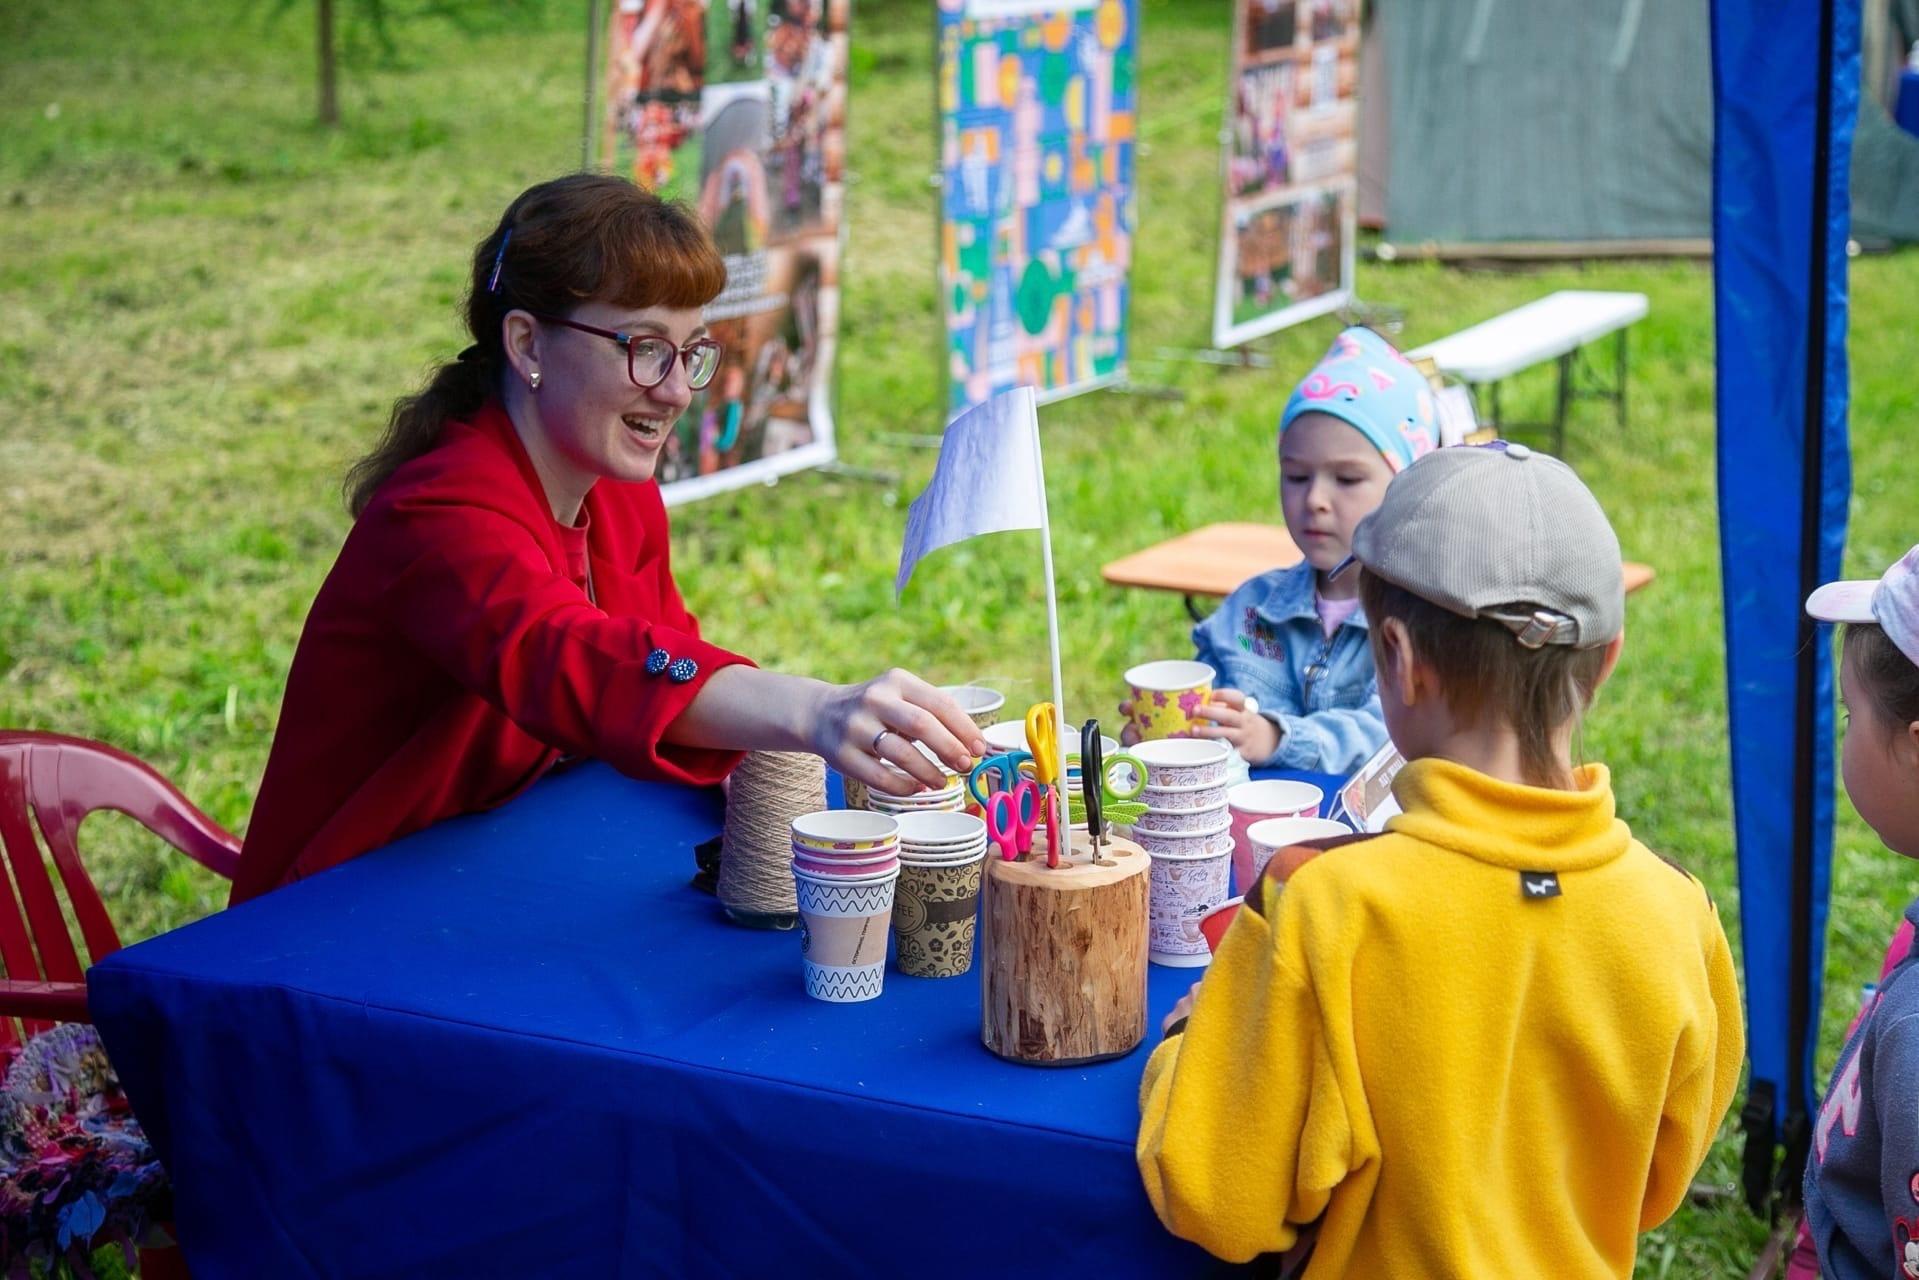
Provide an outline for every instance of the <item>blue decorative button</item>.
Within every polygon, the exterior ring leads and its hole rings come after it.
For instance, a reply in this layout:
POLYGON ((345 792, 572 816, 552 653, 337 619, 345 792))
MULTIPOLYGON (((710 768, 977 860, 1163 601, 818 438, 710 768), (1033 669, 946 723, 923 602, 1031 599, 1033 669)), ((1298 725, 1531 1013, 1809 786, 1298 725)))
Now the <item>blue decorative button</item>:
POLYGON ((689 658, 682 658, 672 663, 669 672, 669 678, 674 682, 683 684, 692 680, 697 676, 699 668, 696 662, 689 658))
POLYGON ((648 673, 656 676, 664 672, 673 661, 670 654, 663 648, 655 647, 648 655, 645 662, 645 668, 648 673))

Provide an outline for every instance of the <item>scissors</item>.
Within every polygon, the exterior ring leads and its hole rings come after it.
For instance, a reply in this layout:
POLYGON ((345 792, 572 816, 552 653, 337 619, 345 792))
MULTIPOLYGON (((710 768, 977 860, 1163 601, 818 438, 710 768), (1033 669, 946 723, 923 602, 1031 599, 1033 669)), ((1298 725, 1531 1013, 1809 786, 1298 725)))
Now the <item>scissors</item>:
MULTIPOLYGON (((1121 824, 1131 823, 1145 812, 1145 806, 1133 802, 1145 789, 1147 774, 1144 764, 1136 755, 1121 751, 1109 757, 1105 755, 1097 720, 1089 720, 1082 728, 1080 761, 1081 771, 1081 794, 1077 801, 1087 819, 1090 832, 1096 825, 1103 830, 1106 821, 1121 824)), ((1097 844, 1099 832, 1094 832, 1097 844)))
POLYGON ((1026 739, 1034 764, 1034 780, 1043 785, 1049 785, 1059 780, 1061 763, 1058 740, 1058 713, 1054 704, 1043 702, 1030 707, 1025 718, 1026 739))
POLYGON ((1028 752, 1014 750, 1001 753, 981 760, 970 772, 968 778, 968 791, 975 803, 984 809, 991 793, 1012 790, 1031 770, 1033 758, 1028 752), (981 780, 986 780, 986 787, 982 791, 981 780))
MULTIPOLYGON (((1028 779, 1021 779, 1012 788, 995 792, 984 802, 989 836, 999 848, 1003 860, 1012 861, 1031 850, 1033 833, 1041 816, 1052 817, 1053 809, 1050 790, 1028 779)), ((1049 865, 1057 865, 1054 855, 1049 854, 1049 865)), ((1058 824, 1049 820, 1049 832, 1058 824)))

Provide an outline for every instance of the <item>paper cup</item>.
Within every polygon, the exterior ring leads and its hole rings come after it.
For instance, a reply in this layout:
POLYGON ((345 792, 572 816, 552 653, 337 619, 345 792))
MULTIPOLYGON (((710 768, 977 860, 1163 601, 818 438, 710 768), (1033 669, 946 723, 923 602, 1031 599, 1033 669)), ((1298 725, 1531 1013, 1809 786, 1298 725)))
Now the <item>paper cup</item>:
POLYGON ((1200 926, 1202 920, 1230 897, 1231 845, 1218 836, 1189 842, 1195 852, 1187 857, 1153 854, 1150 872, 1149 903, 1149 961, 1169 967, 1199 967, 1210 963, 1211 952, 1200 926))
MULTIPOLYGON (((1303 841, 1316 840, 1353 834, 1351 829, 1336 821, 1313 817, 1266 819, 1253 823, 1246 833, 1250 846, 1249 874, 1246 883, 1248 887, 1265 872, 1268 863, 1283 849, 1303 841)), ((1308 859, 1295 859, 1295 866, 1284 867, 1280 879, 1288 878, 1298 862, 1308 859)))
POLYGON ((837 879, 858 878, 869 878, 897 870, 899 861, 896 851, 891 849, 841 856, 806 850, 795 847, 793 865, 795 869, 807 874, 837 879))
POLYGON ((998 723, 1006 700, 1004 693, 984 686, 967 684, 941 686, 941 690, 954 700, 976 725, 983 730, 998 723))
POLYGON ((1235 844, 1234 867, 1237 887, 1242 894, 1250 887, 1256 875, 1252 866, 1253 851, 1247 832, 1254 823, 1273 818, 1317 818, 1324 797, 1321 789, 1309 783, 1278 778, 1238 783, 1226 792, 1226 802, 1232 818, 1232 832, 1235 844))
POLYGON ((902 862, 891 918, 896 941, 896 963, 902 975, 931 978, 961 976, 969 971, 972 964, 984 854, 983 849, 964 859, 951 862, 902 862))
POLYGON ((1002 721, 981 729, 982 736, 990 747, 996 752, 1021 751, 1027 750, 1027 743, 1023 721, 1002 721))
POLYGON ((1222 826, 1229 823, 1229 814, 1223 804, 1215 808, 1195 810, 1159 810, 1150 808, 1134 824, 1135 834, 1199 835, 1218 832, 1222 826))
POLYGON ((794 874, 801 929, 801 946, 805 986, 809 995, 827 1002, 857 1002, 876 998, 881 992, 898 871, 865 883, 847 883, 813 876, 796 869, 794 874))
POLYGON ((901 851, 936 853, 976 846, 983 846, 987 837, 987 828, 984 820, 969 814, 937 811, 897 815, 901 851))
POLYGON ((1131 838, 1152 856, 1179 858, 1210 857, 1214 852, 1221 851, 1231 854, 1230 828, 1223 819, 1209 831, 1182 833, 1160 833, 1140 830, 1136 825, 1132 830, 1131 838))
POLYGON ((1214 739, 1177 739, 1137 743, 1130 751, 1147 766, 1149 788, 1163 791, 1223 784, 1227 779, 1230 759, 1235 753, 1229 743, 1214 739))
POLYGON ((838 852, 865 851, 897 845, 897 823, 890 815, 854 810, 826 810, 799 816, 791 821, 792 843, 816 851, 838 852))
POLYGON ((1147 805, 1149 809, 1165 812, 1224 809, 1229 787, 1223 782, 1180 787, 1161 788, 1147 787, 1138 797, 1139 802, 1147 805))
POLYGON ((1144 663, 1124 673, 1132 705, 1131 722, 1142 742, 1188 735, 1200 721, 1196 710, 1210 699, 1217 673, 1209 664, 1191 660, 1167 660, 1144 663))

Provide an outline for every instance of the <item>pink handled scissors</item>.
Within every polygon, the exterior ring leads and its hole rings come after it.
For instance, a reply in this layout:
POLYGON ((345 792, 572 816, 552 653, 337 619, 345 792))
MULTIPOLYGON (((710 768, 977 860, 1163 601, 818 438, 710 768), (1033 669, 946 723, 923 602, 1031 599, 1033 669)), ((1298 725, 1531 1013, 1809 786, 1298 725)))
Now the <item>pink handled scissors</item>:
MULTIPOLYGON (((1053 794, 1051 787, 1043 787, 1029 779, 1023 779, 1010 789, 995 792, 987 798, 986 815, 989 837, 999 847, 1003 861, 1012 861, 1031 850, 1033 834, 1042 816, 1048 820, 1049 831, 1056 827, 1053 794)), ((1057 867, 1058 852, 1049 849, 1048 867, 1057 867)))

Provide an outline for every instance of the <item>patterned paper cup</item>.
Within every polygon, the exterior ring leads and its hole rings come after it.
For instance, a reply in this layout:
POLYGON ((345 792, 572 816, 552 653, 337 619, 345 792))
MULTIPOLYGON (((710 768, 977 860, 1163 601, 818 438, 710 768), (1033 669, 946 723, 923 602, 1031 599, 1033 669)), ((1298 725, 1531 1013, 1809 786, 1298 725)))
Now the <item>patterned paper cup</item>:
POLYGON ((1222 739, 1178 739, 1173 740, 1142 742, 1130 749, 1147 767, 1149 789, 1174 790, 1192 787, 1220 785, 1227 780, 1233 748, 1222 739))
POLYGON ((1200 967, 1209 963, 1212 955, 1200 926, 1202 920, 1230 897, 1230 844, 1219 836, 1188 841, 1196 851, 1192 856, 1152 855, 1149 894, 1149 961, 1169 967, 1200 967))
POLYGON ((1231 787, 1225 795, 1232 819, 1235 881, 1239 892, 1245 893, 1256 876, 1252 865, 1253 849, 1247 833, 1254 823, 1274 818, 1316 818, 1324 798, 1320 787, 1300 781, 1277 779, 1247 781, 1231 787))
POLYGON ((1147 787, 1137 798, 1151 809, 1165 812, 1222 809, 1226 804, 1229 787, 1223 781, 1189 786, 1163 788, 1147 787))
POLYGON ((1151 808, 1136 821, 1133 828, 1136 835, 1194 835, 1217 834, 1230 817, 1223 804, 1214 808, 1195 810, 1159 810, 1151 808))
POLYGON ((935 978, 960 976, 971 970, 984 854, 983 848, 966 859, 940 863, 903 861, 892 913, 892 925, 896 940, 896 962, 902 975, 935 978))
POLYGON ((1188 736, 1200 721, 1196 710, 1210 699, 1217 673, 1210 665, 1192 660, 1161 660, 1136 666, 1124 673, 1132 705, 1131 722, 1142 741, 1188 736))
MULTIPOLYGON (((1316 840, 1353 834, 1351 829, 1336 821, 1311 817, 1266 819, 1252 824, 1247 833, 1250 846, 1249 887, 1266 869, 1267 865, 1281 850, 1304 841, 1316 840)), ((1284 867, 1280 879, 1290 876, 1293 867, 1284 867)))
POLYGON ((897 845, 898 824, 891 815, 856 810, 827 810, 802 815, 790 821, 793 844, 813 850, 831 852, 853 852, 866 851, 897 845))
POLYGON ((965 809, 965 798, 962 789, 955 788, 936 792, 925 792, 909 797, 896 797, 877 792, 869 792, 868 803, 870 811, 898 817, 916 813, 961 812, 965 809))
POLYGON ((1209 857, 1216 851, 1224 851, 1230 855, 1230 829, 1223 814, 1212 829, 1198 832, 1166 833, 1143 831, 1136 826, 1132 829, 1132 839, 1152 856, 1176 858, 1209 857))
POLYGON ((795 868, 794 874, 799 912, 804 979, 808 995, 829 1002, 855 1002, 873 999, 881 994, 898 870, 876 880, 854 883, 812 876, 795 868))
POLYGON ((967 684, 942 686, 940 690, 950 696, 972 720, 976 726, 983 730, 998 723, 1006 700, 1003 693, 985 686, 967 684))
POLYGON ((967 813, 936 812, 898 814, 899 839, 902 852, 923 853, 939 853, 983 845, 988 835, 984 820, 967 813))
POLYGON ((836 879, 865 878, 891 873, 897 869, 899 862, 897 851, 891 848, 850 854, 833 854, 809 850, 795 846, 793 864, 796 870, 812 875, 836 879))

